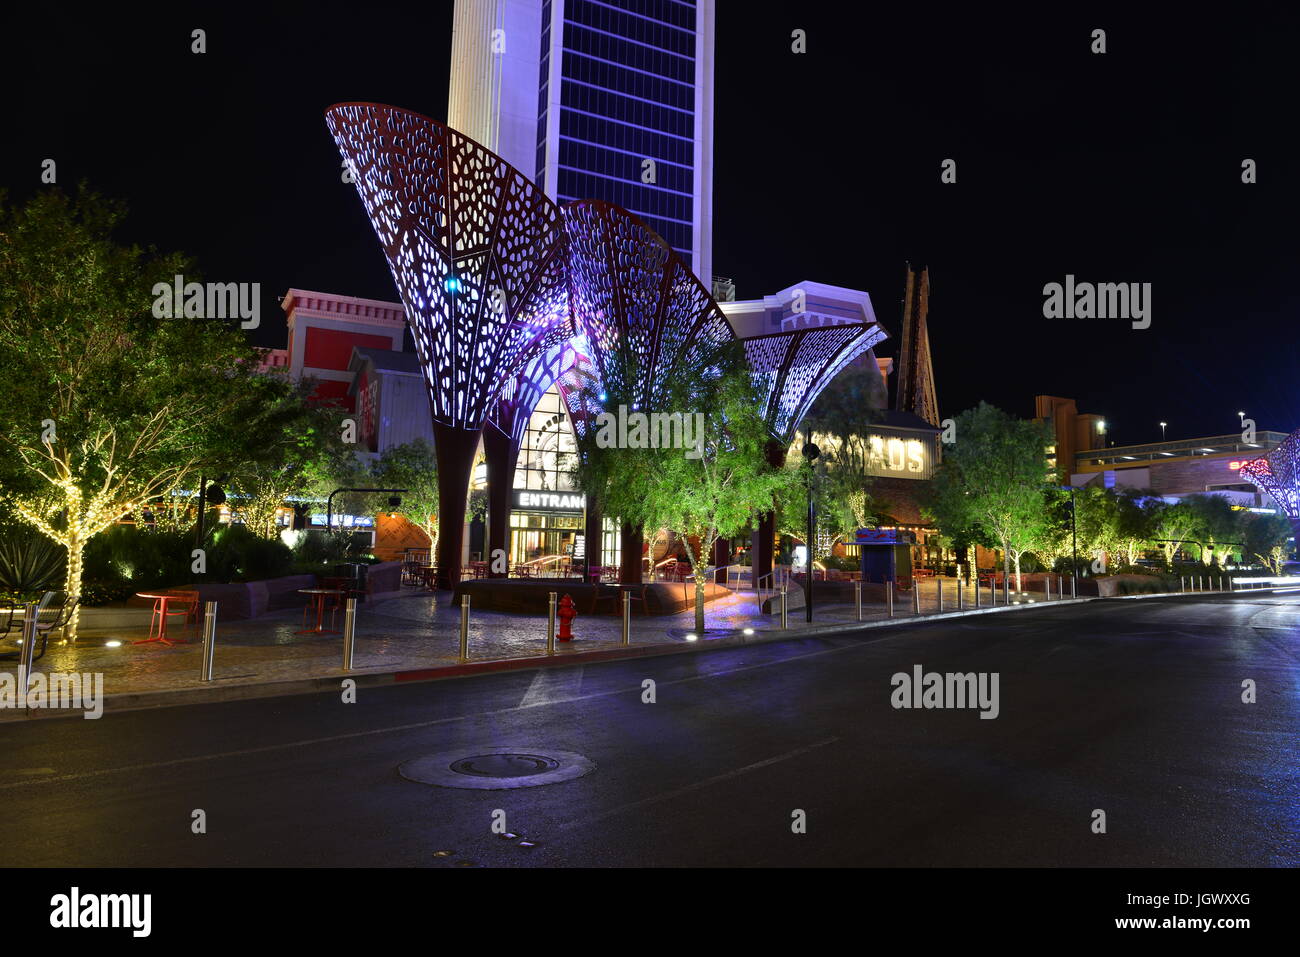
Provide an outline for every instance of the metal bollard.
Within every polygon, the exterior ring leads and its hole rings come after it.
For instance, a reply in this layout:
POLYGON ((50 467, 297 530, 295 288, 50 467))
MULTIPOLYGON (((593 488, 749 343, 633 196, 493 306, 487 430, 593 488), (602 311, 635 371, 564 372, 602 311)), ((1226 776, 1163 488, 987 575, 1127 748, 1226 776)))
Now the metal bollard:
POLYGON ((1186 582, 1186 576, 1180 576, 1180 593, 1186 593, 1187 589, 1186 582))
POLYGON ((937 596, 937 613, 943 613, 944 609, 943 595, 942 578, 936 576, 937 596))
POLYGON ((1072 599, 1077 599, 1077 578, 1072 577, 1071 584, 1071 595, 1072 599))
POLYGON ((912 580, 913 603, 914 607, 914 614, 919 616, 921 613, 921 608, 919 591, 920 591, 919 579, 914 576, 912 580))
POLYGON ((861 581, 854 581, 855 600, 857 621, 861 622, 863 620, 862 599, 862 585, 861 581))
POLYGON ((343 671, 353 671, 355 639, 355 628, 356 598, 350 597, 346 600, 343 633, 343 671))
POLYGON ((555 653, 555 631, 557 596, 557 592, 549 592, 548 605, 548 618, 546 644, 546 655, 552 655, 555 653))
POLYGON ((957 606, 959 611, 964 609, 964 592, 962 579, 959 577, 957 580, 957 606))
POLYGON ((22 630, 22 646, 20 653, 18 671, 19 683, 19 700, 25 701, 31 675, 34 659, 34 649, 38 635, 37 622, 37 604, 30 603, 24 606, 24 616, 22 630))
POLYGON ((786 589, 783 587, 781 591, 780 615, 781 623, 781 627, 783 630, 788 628, 787 604, 786 589))
POLYGON ((1045 601, 1050 603, 1051 599, 1050 576, 1045 576, 1044 582, 1045 590, 1045 601))
POLYGON ((201 672, 201 681, 208 682, 213 680, 213 672, 215 645, 215 634, 218 605, 217 601, 206 601, 202 629, 201 672))
POLYGON ((980 588, 978 577, 973 580, 975 606, 977 609, 981 607, 980 588))
POLYGON ((1058 596, 1060 599, 1064 599, 1064 580, 1063 576, 1058 575, 1058 596))
POLYGON ((887 579, 885 583, 888 611, 888 618, 894 618, 894 599, 895 581, 892 579, 887 579))
POLYGON ((630 645, 630 623, 631 595, 630 591, 624 591, 622 598, 622 628, 621 639, 622 645, 626 647, 630 645))
POLYGON ((468 636, 470 611, 470 595, 462 595, 461 616, 459 640, 459 661, 464 662, 469 660, 468 636))
POLYGON ((1004 605, 1011 605, 1010 596, 1010 577, 1009 575, 1005 577, 1004 586, 1004 605))

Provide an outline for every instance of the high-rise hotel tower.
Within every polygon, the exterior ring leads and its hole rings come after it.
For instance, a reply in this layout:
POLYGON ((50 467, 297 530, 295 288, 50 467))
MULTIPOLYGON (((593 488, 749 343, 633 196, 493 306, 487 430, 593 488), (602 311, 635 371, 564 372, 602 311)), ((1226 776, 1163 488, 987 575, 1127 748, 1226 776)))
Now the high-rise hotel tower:
POLYGON ((636 214, 683 256, 707 287, 711 282, 714 0, 456 0, 453 28, 448 124, 482 143, 536 181, 553 200, 599 199, 614 203, 636 214))

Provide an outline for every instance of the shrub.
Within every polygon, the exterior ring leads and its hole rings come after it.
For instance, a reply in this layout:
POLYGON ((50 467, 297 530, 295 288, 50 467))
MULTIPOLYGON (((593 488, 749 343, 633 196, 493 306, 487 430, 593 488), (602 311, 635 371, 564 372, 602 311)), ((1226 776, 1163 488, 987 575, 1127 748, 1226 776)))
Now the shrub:
POLYGON ((227 525, 213 532, 213 541, 207 552, 207 579, 216 581, 227 582, 258 580, 283 576, 292 573, 295 557, 288 546, 278 539, 263 539, 242 525, 227 525))
POLYGON ((40 593, 63 582, 66 571, 66 552, 63 547, 30 526, 6 525, 0 531, 0 590, 17 594, 40 593))
POLYGON ((123 600, 130 597, 139 589, 128 581, 118 579, 105 581, 83 580, 81 605, 91 607, 100 606, 123 600))
POLYGON ((84 578, 106 588, 116 583, 125 582, 138 590, 186 583, 192 579, 191 565, 194 540, 189 532, 161 530, 129 525, 115 525, 91 540, 86 547, 84 578))
POLYGON ((1162 576, 1143 574, 1143 581, 1135 581, 1128 579, 1122 579, 1118 582, 1117 593, 1121 595, 1159 593, 1177 591, 1177 582, 1168 580, 1162 576))

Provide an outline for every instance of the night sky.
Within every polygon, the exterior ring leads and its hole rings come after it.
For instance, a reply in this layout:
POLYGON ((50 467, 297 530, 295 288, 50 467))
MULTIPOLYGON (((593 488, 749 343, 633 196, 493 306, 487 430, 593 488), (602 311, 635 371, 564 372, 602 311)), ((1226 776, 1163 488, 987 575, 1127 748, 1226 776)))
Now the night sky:
MULTIPOLYGON (((739 298, 756 298, 805 279, 867 289, 882 322, 897 338, 905 261, 931 267, 930 333, 941 409, 949 416, 983 399, 1028 417, 1038 392, 1076 397, 1081 411, 1105 414, 1115 444, 1156 441, 1163 418, 1171 439, 1232 432, 1242 409, 1264 430, 1300 428, 1299 151, 1295 150, 1295 66, 1300 20, 1244 6, 1211 18, 1162 11, 1146 21, 1129 12, 1001 14, 979 5, 960 17, 911 4, 764 4, 722 0, 717 18, 714 273, 735 278, 739 298), (1069 273, 1081 281, 1152 283, 1152 326, 1138 331, 1122 320, 1043 318, 1043 285, 1069 273), (1090 53, 1092 29, 1106 29, 1108 53, 1090 53), (957 184, 940 184, 940 163, 957 160, 957 184), (1258 184, 1240 182, 1245 157, 1258 162, 1258 184), (794 28, 807 30, 807 54, 789 51, 794 28)), ((41 160, 54 157, 65 190, 83 179, 132 210, 122 239, 194 255, 208 280, 263 283, 261 345, 284 346, 284 322, 275 299, 291 286, 393 301, 397 292, 354 187, 340 182, 340 159, 321 118, 325 107, 342 100, 378 100, 446 119, 451 2, 401 9, 372 4, 157 13, 137 22, 119 8, 91 19, 49 4, 0 34, 0 71, 10 123, 0 154, 0 182, 18 202, 40 189, 41 160), (190 30, 207 30, 207 54, 190 54, 190 30)))

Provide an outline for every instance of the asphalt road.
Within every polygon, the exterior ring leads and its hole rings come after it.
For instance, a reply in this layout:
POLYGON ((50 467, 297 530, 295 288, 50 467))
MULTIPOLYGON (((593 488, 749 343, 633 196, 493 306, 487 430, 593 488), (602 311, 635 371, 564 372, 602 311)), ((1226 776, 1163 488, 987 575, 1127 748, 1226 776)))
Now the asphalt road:
POLYGON ((0 723, 0 866, 399 865, 466 866, 1078 865, 1300 865, 1300 596, 1095 602, 690 655, 513 673, 361 691, 354 705, 332 694, 106 714, 101 720, 61 719, 0 723), (399 776, 398 764, 431 753, 505 747, 579 752, 597 769, 572 781, 512 790, 461 790, 416 783, 399 776), (971 709, 895 709, 891 674, 924 671, 998 673, 999 715, 990 721, 971 709), (492 833, 494 811, 502 811, 513 840, 492 833), (1243 679, 1257 683, 1257 703, 1241 702, 1243 679), (193 810, 206 814, 206 834, 192 833, 193 810), (655 703, 642 702, 645 678, 655 681, 655 703), (1105 811, 1105 834, 1093 833, 1095 809, 1105 811), (791 829, 796 810, 806 815, 806 834, 791 829))

